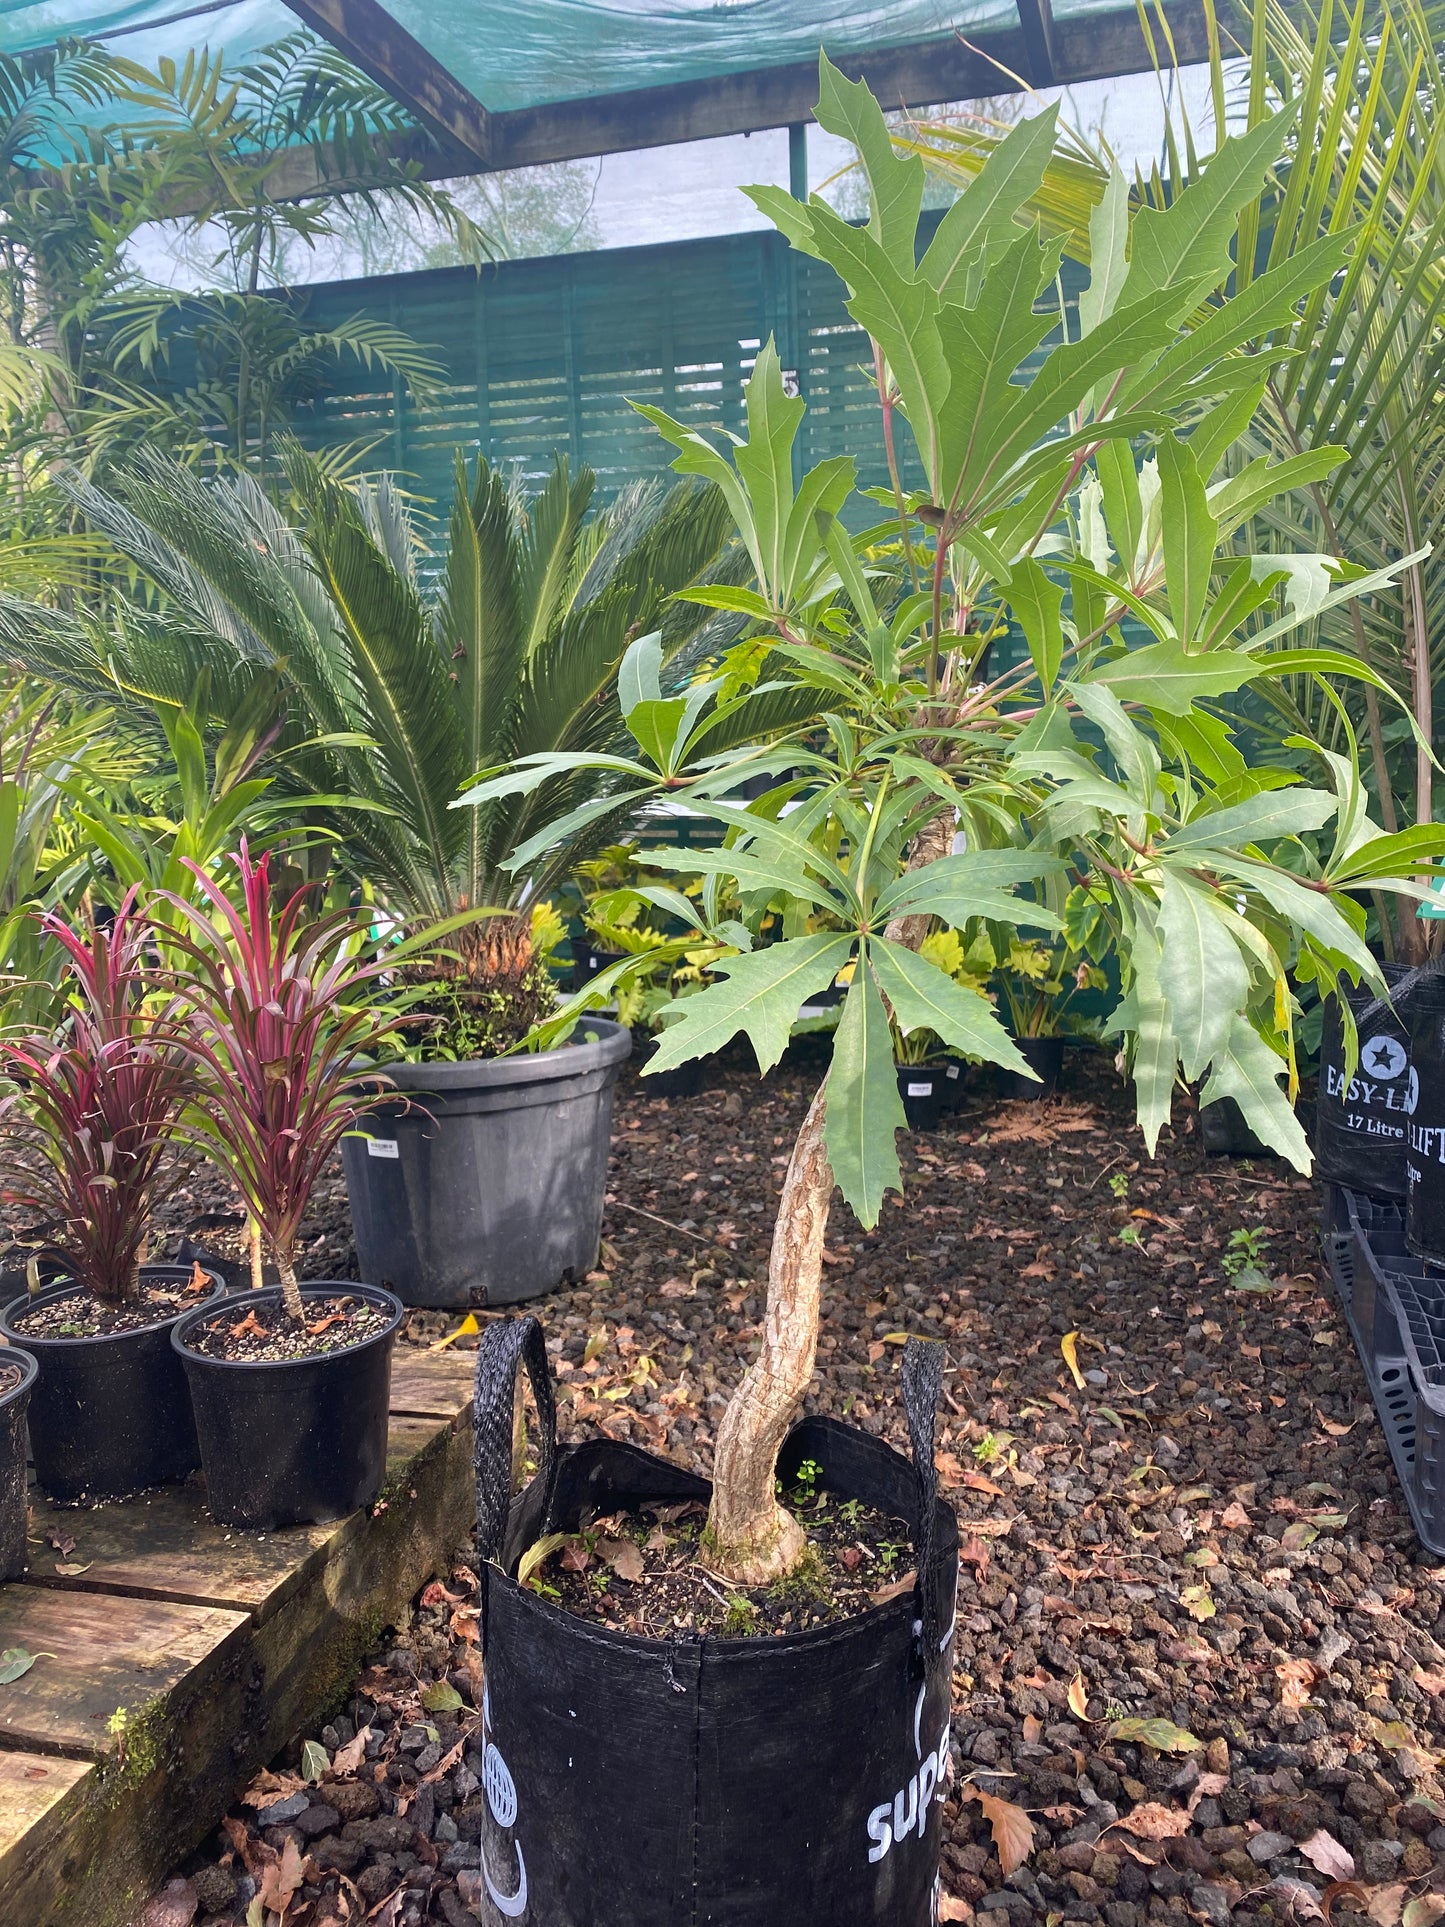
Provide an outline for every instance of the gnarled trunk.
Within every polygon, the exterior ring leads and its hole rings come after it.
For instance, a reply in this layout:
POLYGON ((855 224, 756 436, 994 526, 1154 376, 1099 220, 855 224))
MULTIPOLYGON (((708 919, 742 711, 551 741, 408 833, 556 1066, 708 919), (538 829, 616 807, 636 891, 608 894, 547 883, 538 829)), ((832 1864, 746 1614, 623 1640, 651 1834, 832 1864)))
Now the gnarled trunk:
POLYGON ((293 1323, 300 1324, 304 1321, 304 1307, 297 1275, 290 1254, 277 1250, 275 1255, 280 1279, 283 1303, 286 1313, 293 1323))
POLYGON ((737 1585, 760 1586, 787 1573, 797 1564, 807 1540, 797 1521, 779 1505, 775 1493, 775 1463, 781 1443, 799 1411, 814 1371, 819 1319, 822 1254, 834 1181, 823 1141, 827 1083, 825 1075, 795 1142, 784 1182, 772 1243, 762 1351, 745 1375, 719 1426, 714 1453, 714 1489, 704 1553, 710 1567, 737 1585))

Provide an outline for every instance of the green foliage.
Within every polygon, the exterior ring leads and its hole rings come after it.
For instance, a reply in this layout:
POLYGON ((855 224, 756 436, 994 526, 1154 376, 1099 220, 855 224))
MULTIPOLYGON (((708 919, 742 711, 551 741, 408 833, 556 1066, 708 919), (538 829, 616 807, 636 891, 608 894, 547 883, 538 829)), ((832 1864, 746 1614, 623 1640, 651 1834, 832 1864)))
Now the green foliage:
POLYGON ((594 515, 590 471, 573 477, 560 459, 543 491, 528 500, 483 461, 470 476, 459 459, 445 556, 433 568, 417 525, 391 482, 342 484, 292 444, 283 453, 300 517, 286 518, 249 476, 209 481, 149 456, 116 473, 108 490, 71 480, 72 499, 160 592, 156 607, 129 604, 118 623, 0 598, 0 648, 73 689, 108 693, 148 717, 151 704, 191 713, 195 729, 214 735, 244 715, 262 738, 279 793, 334 835, 389 909, 408 924, 465 907, 513 907, 523 894, 545 896, 576 860, 614 836, 621 820, 608 782, 564 772, 568 753, 626 745, 614 684, 631 633, 664 621, 670 659, 679 655, 705 620, 700 610, 669 611, 666 600, 718 561, 726 531, 718 493, 693 483, 633 487, 594 515), (465 817, 447 808, 472 773, 529 753, 558 758, 556 780, 540 799, 513 794, 465 817), (518 876, 500 862, 554 808, 585 800, 586 835, 518 876))
MULTIPOLYGON (((930 483, 919 540, 900 495, 900 553, 923 560, 928 588, 916 594, 838 520, 847 465, 826 464, 793 486, 791 456, 802 405, 785 395, 775 355, 763 353, 748 388, 748 437, 726 455, 662 418, 683 470, 708 473, 733 507, 757 584, 725 601, 753 618, 767 646, 672 695, 660 688, 658 638, 633 642, 619 674, 620 705, 637 755, 523 757, 461 799, 471 809, 537 791, 561 772, 607 778, 635 807, 664 796, 723 827, 722 850, 641 853, 649 866, 703 873, 699 904, 676 893, 671 908, 697 935, 735 946, 708 987, 676 1004, 653 1065, 661 1071, 746 1032, 764 1070, 780 1056, 801 1003, 854 964, 828 1072, 825 1143, 835 1179, 865 1225, 901 1177, 893 1139, 903 1122, 889 1029, 930 1031, 952 1049, 1028 1073, 987 997, 920 950, 934 919, 1057 934, 1068 895, 1073 929, 1117 943, 1124 993, 1111 1019, 1133 1070, 1140 1126, 1153 1149, 1180 1074, 1239 1101, 1257 1134, 1304 1167, 1310 1154, 1293 1113, 1293 1004, 1288 977, 1381 979, 1363 938, 1362 889, 1420 890, 1398 872, 1445 852, 1445 833, 1425 831, 1407 849, 1372 823, 1353 763, 1300 739, 1315 782, 1251 767, 1214 706, 1220 696, 1298 676, 1370 683, 1373 672, 1337 650, 1283 648, 1295 628, 1391 580, 1390 569, 1363 576, 1326 556, 1258 559, 1225 546, 1246 491, 1218 469, 1221 432, 1276 365, 1269 334, 1347 261, 1350 236, 1328 236, 1231 292, 1230 235, 1286 142, 1287 114, 1230 141, 1167 207, 1134 210, 1113 190, 1077 334, 1056 328, 1045 304, 1060 253, 1017 219, 1052 145, 1052 121, 1022 123, 1002 141, 920 258, 915 247, 922 165, 895 153, 877 103, 823 61, 819 121, 857 146, 871 186, 868 228, 850 228, 825 205, 754 191, 795 245, 836 267, 876 347, 881 405, 900 408, 930 483), (807 693, 822 725, 783 740, 751 723, 780 690, 807 693), (989 640, 1013 620, 1029 638, 1029 661, 987 679, 989 640), (787 900, 781 940, 757 944, 761 909, 787 900)), ((523 870, 592 820, 582 803, 525 840, 509 860, 523 870)), ((1250 498, 1296 475, 1250 471, 1250 498)))

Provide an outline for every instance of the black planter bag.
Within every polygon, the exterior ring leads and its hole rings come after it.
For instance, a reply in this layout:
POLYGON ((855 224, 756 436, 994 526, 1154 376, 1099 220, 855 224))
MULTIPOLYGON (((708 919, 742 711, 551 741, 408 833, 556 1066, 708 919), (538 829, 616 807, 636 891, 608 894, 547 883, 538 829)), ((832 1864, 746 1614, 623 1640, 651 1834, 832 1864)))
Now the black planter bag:
POLYGON ((541 1328, 532 1317, 487 1327, 479 1353, 476 1384, 476 1451, 486 1689, 480 1903, 484 1922, 523 1921, 533 1927, 928 1927, 936 1920, 938 1860, 948 1759, 957 1521, 938 1495, 931 1448, 944 1349, 910 1339, 902 1369, 914 1465, 880 1441, 831 1419, 806 1419, 791 1430, 778 1460, 785 1481, 806 1458, 821 1466, 820 1484, 908 1521, 921 1580, 908 1594, 843 1623, 783 1638, 648 1640, 593 1627, 514 1581, 516 1559, 543 1532, 573 1528, 581 1515, 710 1496, 707 1482, 637 1447, 605 1440, 555 1449, 555 1411, 541 1328), (543 1431, 537 1478, 509 1511, 514 1380, 525 1362, 543 1431))
POLYGON ((1365 987, 1343 989, 1343 995, 1355 1017, 1359 1062, 1353 1078, 1345 1078, 1344 1032, 1338 997, 1326 999, 1321 1044, 1315 1139, 1315 1176, 1373 1196, 1403 1198, 1406 1194, 1406 1152, 1412 1090, 1408 1004, 1421 972, 1386 963, 1382 968, 1393 997, 1390 1004, 1365 987))
POLYGON ((1445 971, 1436 966, 1420 970, 1410 991, 1410 1089, 1405 1238, 1411 1253, 1445 1264, 1445 971))

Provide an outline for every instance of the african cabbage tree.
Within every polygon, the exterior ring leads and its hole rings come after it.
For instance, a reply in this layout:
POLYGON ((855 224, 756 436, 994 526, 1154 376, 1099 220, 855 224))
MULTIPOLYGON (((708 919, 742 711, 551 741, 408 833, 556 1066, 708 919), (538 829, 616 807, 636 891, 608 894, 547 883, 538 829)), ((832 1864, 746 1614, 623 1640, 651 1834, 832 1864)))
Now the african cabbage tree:
MULTIPOLYGON (((708 1564, 741 1584, 763 1583, 797 1563, 803 1535, 774 1495, 775 1455, 813 1374, 824 1236, 835 1184, 865 1226, 901 1181, 894 1136, 903 1123, 889 1031, 929 1028, 954 1049, 1019 1071, 1024 1063, 986 996, 919 953, 937 919, 1053 930, 1048 887, 1063 881, 1073 923, 1108 918, 1117 934, 1125 986, 1112 1020, 1132 1069, 1140 1128, 1155 1149, 1180 1075, 1238 1100, 1257 1133, 1306 1169, 1310 1153, 1292 1111, 1294 1007, 1287 974, 1378 979, 1354 893, 1413 886, 1394 875, 1445 847, 1434 830, 1386 837, 1369 821, 1355 763, 1315 751, 1316 784, 1247 765, 1215 701, 1285 675, 1371 677, 1346 655, 1281 646, 1304 615, 1289 566, 1229 550, 1228 537, 1272 491, 1337 463, 1333 449, 1215 481, 1217 463, 1270 352, 1247 350, 1346 258, 1348 239, 1331 237, 1226 298, 1233 215, 1277 156, 1285 128, 1266 123, 1234 143, 1167 210, 1130 212, 1122 180, 1106 196, 1078 335, 1051 341, 1027 386, 1014 377, 1055 325, 1046 306, 1060 251, 1015 218, 1049 159, 1051 116, 1017 127, 917 256, 922 163, 895 155, 877 102, 823 62, 819 121, 857 144, 869 176, 872 217, 859 231, 816 198, 806 207, 754 190, 796 244, 836 268, 898 399, 928 485, 923 500, 899 499, 898 554, 889 563, 874 532, 855 543, 840 519, 854 481, 851 461, 823 463, 794 490, 790 454, 805 404, 788 396, 770 348, 748 383, 748 439, 728 451, 650 409, 683 471, 709 476, 726 495, 756 573, 750 588, 692 593, 748 612, 764 644, 745 644, 682 696, 663 691, 654 640, 633 644, 619 682, 635 756, 605 765, 638 800, 664 793, 725 827, 723 850, 649 853, 651 865, 704 872, 701 902, 657 885, 642 893, 700 934, 731 946, 711 987, 678 1001, 652 1066, 662 1071, 746 1031, 764 1071, 780 1057, 801 1002, 854 964, 828 1070, 793 1147, 776 1219, 762 1345, 717 1431, 708 1564), (762 653, 826 708, 826 728, 793 739, 769 794, 745 802, 738 793, 760 750, 716 753, 716 719, 737 713, 762 653), (1028 658, 989 678, 980 661, 1007 621, 1027 637, 1028 658), (755 943, 762 909, 782 898, 792 909, 782 942, 755 943), (736 888, 744 915, 723 918, 724 885, 736 888), (1138 556, 1158 551, 1158 567, 1136 588, 1138 556), (1125 642, 1126 617, 1147 639, 1125 642)), ((587 767, 585 758, 533 756, 487 778, 463 801, 485 807, 587 767)), ((1324 606, 1375 585, 1326 567, 1324 606)), ((576 811, 550 825, 559 844, 586 818, 576 811)))
MULTIPOLYGON (((528 499, 482 459, 470 476, 459 456, 445 554, 430 557, 419 524, 392 483, 342 484, 292 444, 284 453, 289 484, 304 513, 295 527, 250 477, 210 481, 161 460, 138 460, 104 491, 72 477, 67 485, 87 517, 165 593, 160 607, 137 601, 104 622, 11 599, 0 601, 0 649, 66 685, 187 709, 204 681, 212 732, 256 705, 260 684, 287 720, 277 744, 287 779, 313 797, 308 813, 334 831, 387 910, 411 929, 471 907, 515 913, 478 922, 452 940, 467 993, 516 1004, 524 1032, 540 995, 525 906, 545 896, 584 850, 555 850, 520 874, 501 863, 548 811, 599 793, 594 776, 560 775, 544 797, 514 797, 461 817, 447 807, 475 772, 520 754, 613 750, 626 741, 615 693, 617 666, 632 636, 662 624, 669 653, 681 652, 708 619, 705 609, 668 600, 718 563, 728 528, 719 492, 696 482, 632 487, 592 514, 593 474, 571 475, 560 458, 541 492, 528 499)), ((618 818, 603 807, 593 829, 604 843, 618 818)))

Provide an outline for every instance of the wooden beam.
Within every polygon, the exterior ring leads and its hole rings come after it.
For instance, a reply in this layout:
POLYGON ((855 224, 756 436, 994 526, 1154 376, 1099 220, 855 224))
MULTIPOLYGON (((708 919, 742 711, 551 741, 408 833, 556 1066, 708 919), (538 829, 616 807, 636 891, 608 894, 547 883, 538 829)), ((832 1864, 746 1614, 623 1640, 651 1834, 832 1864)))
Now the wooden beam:
POLYGON ((1038 88, 1055 85, 1056 63, 1054 40, 1055 26, 1050 0, 1016 0, 1025 47, 1027 52, 1026 75, 1038 88))
POLYGON ((489 133, 491 117, 485 107, 376 0, 286 0, 290 8, 309 27, 322 36, 415 115, 449 149, 455 147, 469 158, 471 172, 492 167, 489 133))

